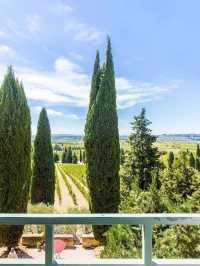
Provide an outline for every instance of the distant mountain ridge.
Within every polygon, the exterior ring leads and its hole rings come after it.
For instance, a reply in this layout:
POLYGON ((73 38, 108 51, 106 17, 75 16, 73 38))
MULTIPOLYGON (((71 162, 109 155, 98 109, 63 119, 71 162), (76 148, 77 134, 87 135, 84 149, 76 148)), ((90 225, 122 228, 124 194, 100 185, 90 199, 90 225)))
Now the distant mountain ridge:
MULTIPOLYGON (((188 133, 186 134, 161 134, 157 136, 159 141, 160 140, 166 141, 169 140, 192 141, 196 141, 200 140, 200 134, 192 134, 188 133)), ((52 134, 52 142, 57 142, 72 141, 80 141, 83 139, 83 135, 67 134, 52 134)), ((128 139, 128 135, 120 135, 120 140, 126 140, 128 139)))

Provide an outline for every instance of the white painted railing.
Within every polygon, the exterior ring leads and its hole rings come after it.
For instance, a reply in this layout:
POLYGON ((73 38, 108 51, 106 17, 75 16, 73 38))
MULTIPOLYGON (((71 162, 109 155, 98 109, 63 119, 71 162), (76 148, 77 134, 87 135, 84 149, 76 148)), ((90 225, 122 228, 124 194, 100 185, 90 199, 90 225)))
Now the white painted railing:
POLYGON ((36 265, 41 266, 48 265, 50 266, 58 264, 79 266, 84 265, 128 265, 137 266, 141 265, 146 266, 167 266, 176 266, 185 265, 189 266, 196 265, 200 266, 200 259, 152 259, 152 226, 156 224, 169 225, 175 224, 180 225, 186 224, 189 225, 200 225, 200 214, 65 214, 67 215, 61 214, 0 214, 0 224, 9 225, 16 224, 14 225, 25 224, 39 224, 45 225, 45 261, 29 259, 0 259, 0 265, 5 266, 18 264, 19 265, 36 265), (72 261, 71 259, 63 260, 54 259, 53 250, 53 226, 58 224, 87 224, 100 225, 123 224, 142 225, 143 230, 142 243, 142 251, 143 255, 142 259, 95 259, 88 261, 82 261, 82 258, 77 258, 77 261, 72 261))

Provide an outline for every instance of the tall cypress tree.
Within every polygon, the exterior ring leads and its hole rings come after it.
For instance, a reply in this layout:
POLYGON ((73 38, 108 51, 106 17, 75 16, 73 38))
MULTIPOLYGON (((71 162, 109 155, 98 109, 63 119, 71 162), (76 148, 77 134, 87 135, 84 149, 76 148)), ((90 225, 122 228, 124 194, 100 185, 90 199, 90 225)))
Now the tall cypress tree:
POLYGON ((172 168, 172 166, 174 162, 174 155, 173 151, 170 151, 168 157, 168 167, 171 168, 172 168))
MULTIPOLYGON (((31 177, 31 121, 29 109, 24 91, 23 85, 16 80, 11 66, 9 67, 2 84, 0 91, 0 212, 7 213, 27 213, 27 207, 28 199, 31 177)), ((20 225, 8 225, 4 226, 0 226, 0 245, 6 245, 9 249, 17 244, 22 234, 24 226, 20 225)))
POLYGON ((193 154, 191 151, 189 159, 189 163, 190 167, 195 168, 195 159, 193 154))
POLYGON ((51 134, 49 121, 47 115, 45 108, 44 107, 41 111, 38 122, 37 133, 34 142, 33 170, 32 184, 31 195, 31 200, 33 204, 42 202, 46 204, 54 205, 55 178, 55 169, 53 155, 53 151, 51 141, 51 134))
MULTIPOLYGON (((87 163, 87 172, 88 184, 90 191, 90 208, 92 213, 117 213, 120 200, 120 195, 119 191, 120 187, 119 176, 120 152, 118 126, 118 122, 116 106, 116 95, 114 70, 110 38, 108 40, 106 55, 106 61, 102 70, 94 64, 93 80, 95 76, 101 77, 101 81, 96 83, 96 87, 91 86, 91 96, 96 94, 96 98, 90 97, 90 102, 85 129, 85 138, 84 138, 87 163)), ((103 234, 105 233, 108 228, 107 226, 94 226, 93 228, 95 237, 101 241, 104 240, 103 234)))

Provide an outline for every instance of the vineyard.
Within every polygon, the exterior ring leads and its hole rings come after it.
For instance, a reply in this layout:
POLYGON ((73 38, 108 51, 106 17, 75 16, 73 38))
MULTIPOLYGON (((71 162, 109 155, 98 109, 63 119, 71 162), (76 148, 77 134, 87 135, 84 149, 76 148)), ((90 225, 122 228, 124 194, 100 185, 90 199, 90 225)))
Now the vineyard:
POLYGON ((78 208, 80 210, 88 210, 89 208, 89 203, 88 205, 89 197, 89 191, 88 191, 86 179, 85 174, 85 165, 77 164, 67 164, 60 163, 56 164, 56 185, 55 204, 55 208, 60 211, 67 211, 70 209, 78 208))

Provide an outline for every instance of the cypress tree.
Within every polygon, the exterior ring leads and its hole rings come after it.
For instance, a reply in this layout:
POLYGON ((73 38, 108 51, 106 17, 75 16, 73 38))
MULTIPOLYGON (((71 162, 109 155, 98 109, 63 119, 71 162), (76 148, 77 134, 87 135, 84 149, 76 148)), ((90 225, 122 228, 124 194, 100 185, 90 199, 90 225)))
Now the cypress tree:
POLYGON ((59 155, 56 153, 54 153, 54 161, 56 164, 59 160, 59 155))
POLYGON ((92 106, 92 105, 96 99, 97 94, 99 89, 100 83, 101 74, 100 65, 99 51, 97 49, 96 56, 94 66, 92 78, 91 84, 90 99, 89 106, 89 110, 92 106))
POLYGON ((46 204, 54 205, 55 178, 55 170, 53 156, 53 151, 51 141, 51 134, 49 121, 47 115, 45 108, 43 108, 40 113, 38 123, 37 132, 34 143, 33 169, 32 185, 31 196, 31 201, 33 204, 42 202, 46 204))
MULTIPOLYGON (((31 179, 31 122, 30 113, 26 98, 24 91, 23 85, 16 80, 11 66, 9 67, 2 84, 0 91, 0 212, 5 213, 26 213, 31 179)), ((20 225, 0 225, 0 246, 3 245, 11 249, 11 247, 17 245, 23 231, 24 226, 20 225)))
MULTIPOLYGON (((94 64, 93 80, 95 76, 101 77, 100 85, 98 80, 95 87, 91 86, 91 91, 90 95, 96 95, 96 98, 90 96, 90 102, 85 129, 85 135, 84 139, 87 162, 87 176, 90 193, 90 209, 92 213, 117 213, 120 200, 120 195, 119 190, 120 186, 119 177, 120 152, 117 114, 116 105, 116 95, 114 70, 110 38, 108 40, 106 55, 106 61, 102 70, 94 64)), ((101 241, 104 241, 104 234, 107 230, 109 226, 94 226, 93 229, 95 238, 101 241)))
POLYGON ((86 157, 85 150, 83 151, 83 155, 82 160, 84 164, 86 161, 86 157))
POLYGON ((68 163, 72 163, 73 158, 72 149, 70 146, 67 150, 67 156, 66 154, 67 157, 66 162, 68 163))
POLYGON ((199 171, 200 171, 200 161, 197 157, 195 161, 195 169, 199 171))
POLYGON ((172 168, 172 166, 174 162, 174 153, 171 151, 170 150, 168 157, 168 167, 171 168, 172 168))
POLYGON ((78 160, 76 153, 74 151, 72 158, 72 162, 73 164, 77 164, 78 160))
POLYGON ((197 144, 196 153, 196 157, 199 158, 200 156, 200 149, 199 144, 197 144))
POLYGON ((195 168, 195 159, 193 154, 191 151, 189 159, 189 163, 190 167, 195 168))
POLYGON ((83 159, 82 158, 82 150, 80 149, 79 160, 81 163, 83 159))

